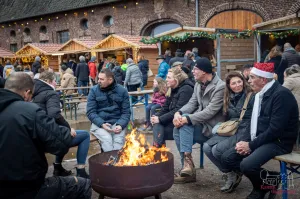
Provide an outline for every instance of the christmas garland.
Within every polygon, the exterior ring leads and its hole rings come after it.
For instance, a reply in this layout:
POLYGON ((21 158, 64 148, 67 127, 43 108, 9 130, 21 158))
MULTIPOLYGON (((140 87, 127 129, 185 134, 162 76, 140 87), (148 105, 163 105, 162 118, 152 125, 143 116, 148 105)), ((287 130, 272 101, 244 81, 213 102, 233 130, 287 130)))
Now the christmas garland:
POLYGON ((272 38, 277 39, 281 39, 286 38, 290 36, 295 36, 300 35, 300 29, 296 29, 279 32, 267 32, 259 30, 254 29, 250 30, 251 29, 248 29, 244 30, 239 30, 239 32, 235 34, 223 33, 211 33, 205 32, 203 31, 190 33, 190 32, 185 33, 183 36, 171 36, 167 35, 160 37, 154 38, 156 37, 145 38, 145 37, 141 39, 141 42, 145 44, 155 44, 159 42, 165 42, 163 41, 172 42, 185 42, 189 40, 197 37, 198 38, 204 38, 212 40, 215 40, 218 36, 232 40, 235 39, 246 39, 256 34, 259 35, 268 35, 272 38))

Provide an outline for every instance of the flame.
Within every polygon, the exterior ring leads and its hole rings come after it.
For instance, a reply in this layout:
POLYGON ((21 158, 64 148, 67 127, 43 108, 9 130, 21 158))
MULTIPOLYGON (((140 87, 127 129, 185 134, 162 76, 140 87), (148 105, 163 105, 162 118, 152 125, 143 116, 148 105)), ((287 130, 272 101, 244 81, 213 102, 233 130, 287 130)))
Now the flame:
POLYGON ((164 146, 161 148, 157 148, 153 146, 150 145, 146 140, 145 136, 142 134, 138 134, 135 128, 132 132, 125 137, 125 143, 123 147, 119 152, 119 158, 115 165, 113 166, 145 166, 151 164, 156 164, 162 162, 168 161, 168 157, 166 152, 170 150, 164 146), (158 155, 157 153, 160 153, 160 158, 155 157, 158 155))

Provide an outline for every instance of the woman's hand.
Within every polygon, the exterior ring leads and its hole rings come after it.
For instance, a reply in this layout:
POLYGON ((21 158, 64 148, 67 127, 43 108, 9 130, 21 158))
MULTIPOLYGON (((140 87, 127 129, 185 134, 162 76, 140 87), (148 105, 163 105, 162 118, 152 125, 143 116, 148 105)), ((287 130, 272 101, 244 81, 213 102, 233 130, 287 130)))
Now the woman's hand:
POLYGON ((76 133, 75 129, 71 128, 71 132, 70 132, 72 137, 76 137, 77 134, 76 133))
POLYGON ((159 119, 158 116, 153 116, 152 115, 151 120, 152 125, 157 124, 159 123, 159 119))

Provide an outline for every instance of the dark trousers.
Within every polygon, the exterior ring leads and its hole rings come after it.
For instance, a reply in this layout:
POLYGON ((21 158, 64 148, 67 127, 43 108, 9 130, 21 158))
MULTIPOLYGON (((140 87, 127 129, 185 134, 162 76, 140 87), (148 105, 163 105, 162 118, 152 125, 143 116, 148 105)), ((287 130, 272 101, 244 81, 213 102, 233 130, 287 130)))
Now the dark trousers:
POLYGON ((171 121, 168 125, 156 124, 153 127, 153 136, 154 146, 161 147, 164 143, 165 145, 165 140, 173 140, 173 132, 174 126, 172 122, 171 121))
POLYGON ((235 147, 233 147, 229 150, 224 153, 221 158, 222 165, 226 167, 227 169, 236 171, 240 171, 247 177, 248 177, 252 184, 255 189, 260 189, 261 185, 263 185, 263 180, 267 178, 268 171, 260 167, 276 156, 281 155, 289 153, 274 143, 270 143, 261 146, 252 152, 250 155, 246 156, 241 155, 236 152, 235 147))
MULTIPOLYGON (((127 85, 128 92, 134 91, 138 91, 137 90, 140 86, 140 84, 137 84, 133 85, 127 85)), ((137 96, 132 96, 132 103, 136 103, 137 101, 137 96)))
POLYGON ((154 115, 155 115, 156 109, 160 108, 162 106, 158 104, 150 103, 152 104, 148 104, 146 108, 146 120, 147 124, 150 124, 150 117, 154 115))

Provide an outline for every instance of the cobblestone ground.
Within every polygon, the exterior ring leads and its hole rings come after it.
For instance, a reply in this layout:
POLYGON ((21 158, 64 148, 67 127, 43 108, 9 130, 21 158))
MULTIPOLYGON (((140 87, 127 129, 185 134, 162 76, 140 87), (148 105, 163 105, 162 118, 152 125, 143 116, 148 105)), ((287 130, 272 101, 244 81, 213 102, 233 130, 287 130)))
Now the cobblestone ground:
MULTIPOLYGON (((221 193, 219 190, 224 182, 222 179, 222 174, 205 156, 204 163, 204 169, 199 169, 199 159, 200 155, 199 150, 200 145, 194 145, 193 153, 193 157, 197 168, 197 182, 193 183, 186 184, 174 185, 168 190, 161 195, 165 199, 221 199, 233 199, 231 198, 240 199, 244 199, 251 191, 251 183, 247 178, 243 177, 242 181, 234 193, 228 194, 221 193)), ((74 127, 88 130, 89 124, 84 114, 85 110, 85 104, 81 104, 79 108, 79 118, 77 126, 74 121, 69 121, 74 127)), ((75 175, 75 167, 74 169, 76 163, 74 159, 76 155, 76 148, 72 148, 69 153, 65 158, 64 166, 68 169, 72 169, 72 170, 75 175)), ((174 155, 175 165, 175 170, 178 171, 180 167, 180 159, 174 141, 168 141, 167 146, 174 155)), ((294 193, 289 195, 289 199, 300 199, 300 179, 293 179, 294 184, 294 188, 292 189, 294 193)), ((143 107, 139 107, 134 109, 135 113, 135 118, 139 121, 137 122, 142 122, 144 118, 144 111, 143 107)), ((265 166, 265 168, 279 171, 279 162, 271 160, 265 166)), ((99 152, 99 145, 95 142, 90 145, 89 155, 95 154, 99 152)), ((47 176, 52 176, 53 168, 52 164, 53 160, 53 156, 48 155, 47 157, 49 164, 49 168, 47 176)), ((147 140, 152 143, 152 134, 146 134, 147 140)), ((92 199, 98 199, 98 193, 93 192, 92 199)), ((300 176, 295 174, 292 176, 296 178, 300 176)), ((275 198, 277 199, 281 198, 279 195, 275 198)), ((151 199, 155 197, 150 197, 146 199, 151 199)))

